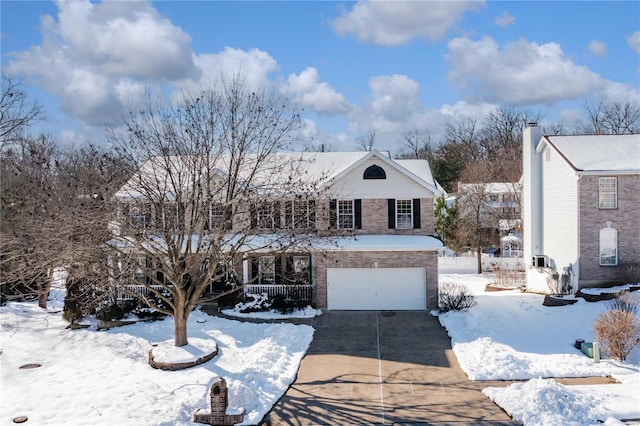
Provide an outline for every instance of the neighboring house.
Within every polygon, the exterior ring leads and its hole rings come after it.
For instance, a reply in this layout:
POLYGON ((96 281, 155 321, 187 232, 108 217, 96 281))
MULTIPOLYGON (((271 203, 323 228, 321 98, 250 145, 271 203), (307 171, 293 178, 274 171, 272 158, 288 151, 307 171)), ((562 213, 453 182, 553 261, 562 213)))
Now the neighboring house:
POLYGON ((460 206, 460 214, 475 214, 467 210, 464 205, 467 200, 471 203, 473 212, 477 205, 476 198, 482 197, 482 209, 483 221, 488 225, 495 228, 500 239, 500 247, 491 247, 485 248, 485 252, 495 256, 517 257, 521 256, 521 211, 520 207, 521 191, 521 184, 517 182, 460 183, 458 185, 458 191, 456 198, 460 206))
POLYGON ((478 183, 464 183, 460 182, 458 185, 458 192, 460 197, 467 193, 482 193, 485 199, 487 208, 490 209, 498 220, 498 228, 501 235, 508 235, 518 231, 521 227, 521 210, 520 206, 521 186, 520 182, 500 182, 478 183))
MULTIPOLYGON (((437 251, 443 245, 434 235, 434 200, 442 191, 434 180, 426 160, 392 160, 387 153, 372 151, 368 152, 331 152, 294 154, 309 160, 308 176, 313 177, 322 176, 321 180, 313 183, 317 198, 312 200, 291 200, 254 206, 250 210, 250 217, 237 217, 211 208, 210 221, 228 220, 230 229, 237 228, 244 221, 251 220, 251 229, 264 230, 264 235, 253 235, 239 259, 234 259, 232 275, 244 285, 245 292, 279 294, 308 299, 319 308, 334 310, 422 310, 438 307, 438 291, 437 251), (251 244, 258 238, 268 238, 280 230, 293 228, 313 236, 314 245, 282 253, 263 244, 251 244)), ((129 205, 136 179, 135 175, 116 196, 122 201, 121 218, 144 225, 155 216, 152 211, 141 211, 139 202, 129 205)), ((224 176, 224 171, 216 167, 216 173, 224 176)), ((159 219, 166 225, 167 217, 159 219)))
POLYGON ((527 266, 527 286, 533 290, 548 290, 545 271, 557 272, 565 292, 576 292, 579 288, 624 283, 627 264, 640 263, 640 135, 611 135, 543 136, 539 127, 532 123, 523 132, 523 229, 524 259, 527 266))

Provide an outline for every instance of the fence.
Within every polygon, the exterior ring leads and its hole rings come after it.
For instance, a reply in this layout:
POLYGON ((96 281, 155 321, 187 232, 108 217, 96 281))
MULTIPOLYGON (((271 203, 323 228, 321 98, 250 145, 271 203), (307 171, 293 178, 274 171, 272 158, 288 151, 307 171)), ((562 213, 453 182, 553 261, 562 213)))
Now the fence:
MULTIPOLYGON (((117 300, 120 301, 134 300, 136 298, 130 293, 134 293, 139 296, 143 297, 147 297, 151 294, 151 290, 147 286, 141 285, 127 285, 126 288, 127 292, 122 290, 124 289, 118 288, 117 293, 117 300)), ((164 287, 160 286, 150 286, 159 291, 164 287)))
POLYGON ((249 284, 244 287, 246 293, 259 294, 265 293, 269 297, 284 296, 288 299, 301 300, 306 300, 311 301, 312 299, 313 286, 300 284, 292 285, 271 285, 249 284))
MULTIPOLYGON (((454 257, 444 256, 438 258, 438 265, 439 273, 477 274, 477 257, 468 256, 454 257)), ((482 256, 482 268, 483 272, 492 272, 500 269, 505 270, 513 270, 524 271, 524 265, 522 258, 512 257, 496 257, 482 256)))

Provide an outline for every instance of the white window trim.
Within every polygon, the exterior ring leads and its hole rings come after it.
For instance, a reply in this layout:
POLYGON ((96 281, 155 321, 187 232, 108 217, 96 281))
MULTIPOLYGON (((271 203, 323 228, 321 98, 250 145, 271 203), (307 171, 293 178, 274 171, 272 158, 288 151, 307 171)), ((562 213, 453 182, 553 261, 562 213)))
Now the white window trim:
POLYGON ((337 200, 336 205, 336 225, 338 229, 355 229, 355 204, 354 200, 337 200), (341 203, 350 203, 351 213, 341 213, 341 203), (351 226, 343 226, 341 218, 343 216, 348 216, 351 215, 351 226))
POLYGON ((276 204, 273 202, 266 202, 259 206, 256 210, 256 219, 257 225, 259 229, 277 229, 276 222, 276 215, 280 216, 280 211, 276 211, 276 204))
POLYGON ((600 229, 599 234, 599 262, 600 266, 618 266, 618 231, 614 228, 608 227, 600 229), (613 243, 613 263, 603 263, 603 255, 607 250, 611 250, 611 246, 608 243, 613 243), (603 243, 607 243, 607 244, 608 245, 603 245, 603 243), (610 234, 609 236, 602 234, 610 234), (611 239, 614 241, 606 241, 611 239))
POLYGON ((617 177, 600 177, 598 180, 598 209, 617 209, 617 177), (603 195, 613 195, 613 206, 603 206, 603 195), (613 191, 602 191, 602 185, 604 181, 613 181, 613 191))
POLYGON ((295 229, 311 229, 315 228, 315 221, 313 215, 315 207, 312 210, 312 205, 311 200, 291 200, 291 211, 289 212, 291 216, 291 226, 295 229))
MULTIPOLYGON (((396 229, 413 229, 413 214, 414 216, 413 207, 413 199, 397 199, 395 203, 396 210, 395 215, 396 216, 395 221, 396 225, 396 229), (399 210, 399 202, 408 202, 409 208, 409 221, 408 225, 404 226, 400 226, 400 215, 407 215, 406 211, 402 213, 399 210)), ((405 219, 403 216, 403 221, 405 219)))
POLYGON ((276 281, 276 273, 275 256, 262 256, 258 258, 258 284, 267 284, 262 282, 263 280, 263 276, 267 276, 263 271, 263 260, 268 261, 270 260, 271 267, 274 271, 270 274, 272 278, 271 284, 276 284, 275 279, 276 281))

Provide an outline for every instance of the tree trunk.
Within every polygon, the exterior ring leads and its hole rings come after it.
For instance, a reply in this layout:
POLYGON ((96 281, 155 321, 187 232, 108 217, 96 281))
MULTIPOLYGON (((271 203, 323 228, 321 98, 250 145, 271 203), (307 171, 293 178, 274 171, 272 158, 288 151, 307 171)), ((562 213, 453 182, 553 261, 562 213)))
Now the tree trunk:
POLYGON ((180 347, 184 346, 188 344, 187 335, 187 318, 181 313, 176 312, 174 315, 174 334, 175 332, 174 344, 176 347, 180 347))
POLYGON ((477 272, 478 274, 482 274, 482 252, 481 247, 477 247, 476 249, 477 265, 477 272))
POLYGON ((38 306, 43 309, 47 309, 47 302, 51 286, 52 277, 50 273, 48 274, 44 274, 44 278, 43 282, 39 283, 38 286, 40 290, 38 294, 38 306))

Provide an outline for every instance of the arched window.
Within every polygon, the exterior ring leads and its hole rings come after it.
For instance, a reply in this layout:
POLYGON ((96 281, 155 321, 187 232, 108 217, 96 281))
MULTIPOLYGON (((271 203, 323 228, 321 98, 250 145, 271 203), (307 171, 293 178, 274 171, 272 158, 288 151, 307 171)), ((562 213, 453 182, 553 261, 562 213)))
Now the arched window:
POLYGON ((369 167, 364 171, 363 179, 386 179, 386 174, 384 170, 380 167, 376 165, 373 165, 369 167))
POLYGON ((599 234, 599 264, 605 266, 617 265, 617 230, 608 226, 607 228, 600 229, 599 234))

